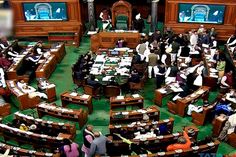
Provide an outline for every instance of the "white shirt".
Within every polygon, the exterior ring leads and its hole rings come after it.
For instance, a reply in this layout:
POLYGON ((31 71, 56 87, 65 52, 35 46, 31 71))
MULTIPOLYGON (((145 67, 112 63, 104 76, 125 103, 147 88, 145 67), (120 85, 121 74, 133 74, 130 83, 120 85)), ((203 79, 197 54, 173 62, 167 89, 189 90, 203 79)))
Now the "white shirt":
POLYGON ((227 45, 230 46, 236 44, 236 39, 230 43, 229 42, 232 37, 230 37, 227 41, 227 45))
POLYGON ((4 76, 5 74, 2 68, 0 68, 0 87, 2 85, 3 88, 7 87, 6 86, 6 84, 4 76))
POLYGON ((226 75, 225 77, 224 75, 221 80, 221 84, 227 87, 229 87, 229 85, 225 82, 227 79, 226 75))

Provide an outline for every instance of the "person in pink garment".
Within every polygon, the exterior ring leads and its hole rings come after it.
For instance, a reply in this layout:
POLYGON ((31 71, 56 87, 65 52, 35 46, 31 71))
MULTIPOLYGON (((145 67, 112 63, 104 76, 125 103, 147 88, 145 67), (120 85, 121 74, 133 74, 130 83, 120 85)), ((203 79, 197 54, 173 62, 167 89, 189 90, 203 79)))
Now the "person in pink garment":
POLYGON ((67 157, 79 157, 79 145, 75 143, 68 139, 64 139, 63 141, 64 145, 63 148, 63 154, 67 157))

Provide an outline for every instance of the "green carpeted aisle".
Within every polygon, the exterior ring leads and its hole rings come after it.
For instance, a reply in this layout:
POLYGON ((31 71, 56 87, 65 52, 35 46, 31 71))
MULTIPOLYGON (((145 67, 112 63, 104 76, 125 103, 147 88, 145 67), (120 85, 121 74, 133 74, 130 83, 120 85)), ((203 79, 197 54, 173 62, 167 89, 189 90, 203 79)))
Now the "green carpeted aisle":
MULTIPOLYGON (((59 64, 54 72, 49 79, 52 83, 56 84, 57 98, 56 104, 61 106, 60 96, 59 98, 60 93, 65 91, 72 90, 76 87, 73 83, 71 70, 72 64, 74 64, 80 55, 86 53, 90 48, 90 41, 88 37, 84 37, 82 40, 79 48, 71 47, 66 47, 67 54, 61 63, 59 64)), ((104 98, 99 99, 101 100, 93 100, 94 112, 89 116, 88 123, 94 125, 94 129, 100 131, 104 134, 108 133, 109 115, 109 100, 104 98)), ((165 105, 159 110, 161 111, 161 119, 165 119, 171 117, 175 118, 174 131, 181 131, 183 126, 195 125, 191 121, 191 117, 182 118, 178 116, 172 114, 167 111, 167 106, 165 105)), ((155 79, 150 79, 146 82, 144 91, 141 92, 145 99, 145 107, 153 105, 154 92, 155 86, 155 79)), ((200 131, 198 137, 202 139, 211 134, 212 126, 211 124, 206 124, 208 125, 198 127, 200 131)), ((217 153, 221 154, 228 154, 236 151, 234 148, 225 143, 221 143, 217 153)), ((82 137, 82 130, 79 130, 78 124, 76 124, 77 130, 77 135, 75 141, 81 146, 83 142, 82 137)), ((16 107, 12 106, 12 115, 7 116, 3 121, 4 123, 12 121, 13 117, 13 113, 18 110, 16 107)), ((71 122, 59 119, 49 116, 45 116, 42 118, 46 120, 46 119, 54 121, 60 121, 72 123, 74 122, 71 122)), ((34 110, 28 109, 30 110, 23 111, 23 113, 27 114, 36 115, 38 114, 34 110)), ((217 94, 217 92, 212 92, 210 97, 210 101, 213 101, 217 94)), ((69 104, 68 107, 74 109, 83 107, 77 105, 69 104)), ((36 85, 35 81, 31 84, 34 86, 36 85)), ((164 100, 165 104, 168 100, 168 98, 164 100)), ((82 92, 82 89, 79 89, 79 92, 82 92)))

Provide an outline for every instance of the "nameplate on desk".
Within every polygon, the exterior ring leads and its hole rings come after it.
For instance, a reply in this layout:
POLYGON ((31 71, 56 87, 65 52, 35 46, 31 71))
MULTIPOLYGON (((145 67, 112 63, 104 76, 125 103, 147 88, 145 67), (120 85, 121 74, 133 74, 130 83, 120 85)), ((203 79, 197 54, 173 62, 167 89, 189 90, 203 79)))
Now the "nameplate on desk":
POLYGON ((124 96, 117 96, 116 99, 119 100, 123 100, 124 98, 124 96))

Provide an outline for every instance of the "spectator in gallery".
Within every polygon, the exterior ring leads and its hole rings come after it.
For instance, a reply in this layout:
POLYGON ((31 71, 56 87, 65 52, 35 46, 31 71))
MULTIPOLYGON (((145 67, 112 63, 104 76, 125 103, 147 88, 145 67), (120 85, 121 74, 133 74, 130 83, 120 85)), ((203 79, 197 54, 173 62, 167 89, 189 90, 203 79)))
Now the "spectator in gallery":
POLYGON ((93 127, 92 125, 87 125, 83 132, 83 137, 84 143, 81 149, 83 151, 85 155, 85 157, 89 157, 89 155, 91 144, 95 137, 94 138, 93 127))
POLYGON ((62 155, 64 155, 66 157, 79 157, 79 145, 77 143, 73 142, 69 139, 63 139, 63 145, 60 149, 61 156, 62 155))
POLYGON ((187 131, 183 131, 183 136, 179 137, 177 143, 169 145, 167 148, 167 151, 174 151, 179 149, 186 150, 190 148, 191 144, 190 138, 189 137, 187 133, 185 132, 187 131))
POLYGON ((143 30, 143 29, 145 26, 144 25, 144 21, 141 17, 141 15, 139 12, 135 17, 134 22, 133 20, 133 24, 134 30, 138 30, 141 34, 143 30))

